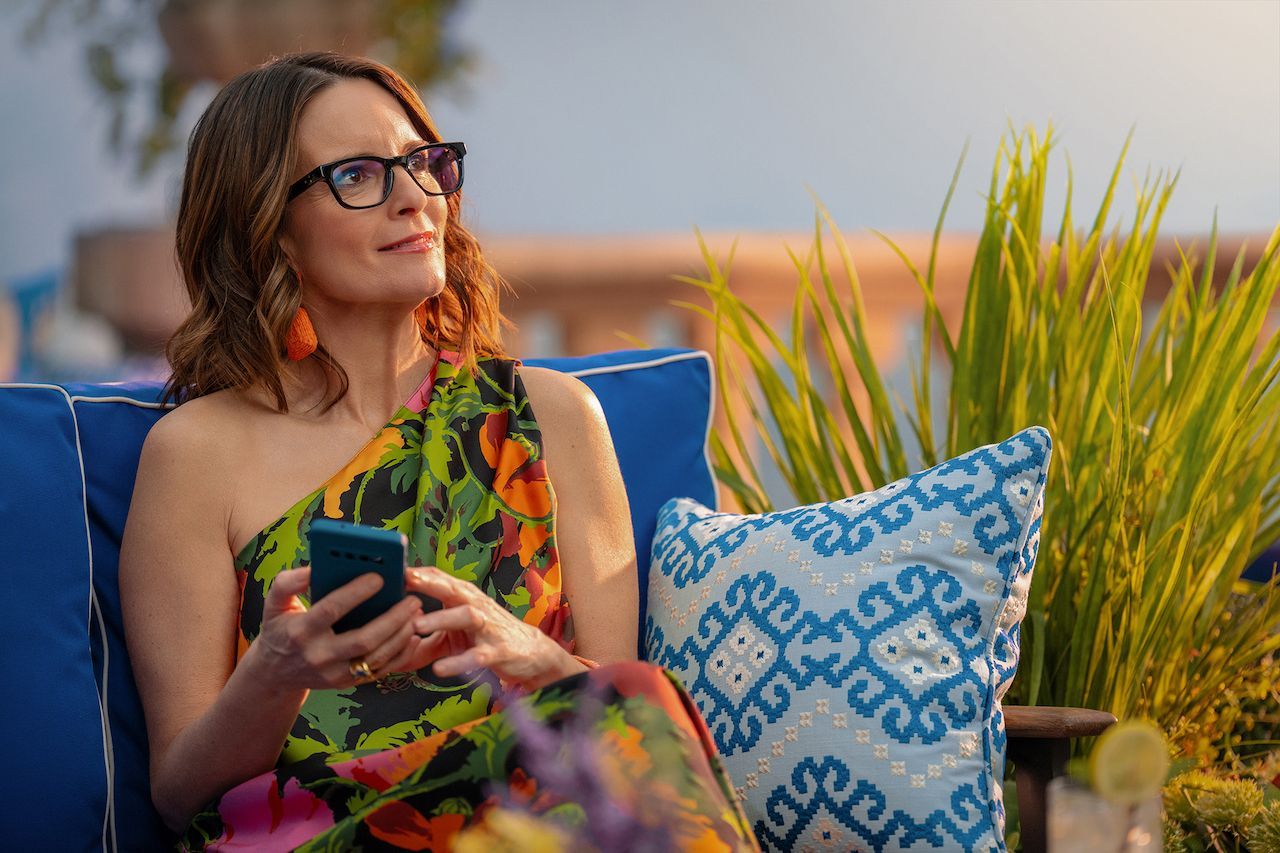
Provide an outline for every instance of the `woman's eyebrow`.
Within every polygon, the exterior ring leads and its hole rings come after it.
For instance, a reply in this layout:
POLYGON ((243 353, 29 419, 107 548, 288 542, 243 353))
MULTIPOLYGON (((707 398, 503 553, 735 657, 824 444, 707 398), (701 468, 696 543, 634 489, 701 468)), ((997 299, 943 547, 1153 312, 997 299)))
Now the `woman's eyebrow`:
MULTIPOLYGON (((400 155, 430 143, 424 140, 418 139, 416 140, 411 140, 402 145, 398 152, 400 155)), ((362 157, 377 156, 383 156, 371 154, 371 150, 364 150, 351 153, 344 155, 338 159, 350 159, 362 157)), ((337 162, 336 160, 330 162, 337 162)))

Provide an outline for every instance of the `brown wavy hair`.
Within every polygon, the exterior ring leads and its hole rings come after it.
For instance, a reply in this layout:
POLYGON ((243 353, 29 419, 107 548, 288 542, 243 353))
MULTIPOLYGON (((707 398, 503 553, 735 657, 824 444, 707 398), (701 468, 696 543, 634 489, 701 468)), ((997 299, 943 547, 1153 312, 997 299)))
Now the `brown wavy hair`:
MULTIPOLYGON (((282 226, 290 178, 297 165, 297 125, 305 107, 319 92, 344 79, 367 79, 383 87, 399 101, 416 130, 429 142, 444 142, 417 93, 395 70, 375 61, 328 52, 306 52, 277 57, 233 79, 215 97, 197 123, 190 138, 176 227, 176 255, 193 310, 165 345, 172 373, 164 389, 164 400, 182 402, 226 388, 245 389, 259 384, 274 398, 278 411, 288 412, 282 381, 286 334, 301 303, 301 285, 277 241, 282 226)), ((480 356, 502 356, 501 328, 512 325, 499 313, 498 298, 506 283, 483 257, 478 242, 460 222, 461 191, 447 196, 448 221, 444 243, 447 270, 445 289, 416 308, 415 315, 424 344, 457 351, 464 366, 480 356)), ((326 372, 325 411, 347 394, 349 378, 321 341, 314 355, 326 372)))

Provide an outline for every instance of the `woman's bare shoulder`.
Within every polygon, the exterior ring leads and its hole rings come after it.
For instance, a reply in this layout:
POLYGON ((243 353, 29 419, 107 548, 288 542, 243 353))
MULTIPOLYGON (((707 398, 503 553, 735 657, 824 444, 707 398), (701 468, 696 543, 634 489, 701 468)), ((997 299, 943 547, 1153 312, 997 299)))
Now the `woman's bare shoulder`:
POLYGON ((545 453, 550 465, 572 458, 583 465, 558 465, 560 478, 580 476, 595 479, 617 468, 616 454, 603 408, 593 391, 577 377, 547 368, 521 367, 520 372, 533 414, 539 426, 545 453))
POLYGON ((132 574, 150 577, 150 572, 166 572, 174 560, 199 566, 230 565, 227 525, 240 477, 236 463, 241 454, 236 452, 246 428, 238 420, 235 395, 218 393, 186 401, 160 418, 149 431, 141 449, 122 548, 122 563, 128 563, 132 574))
POLYGON ((241 432, 247 421, 251 408, 242 392, 227 389, 192 399, 177 406, 158 420, 147 435, 146 445, 157 449, 199 448, 207 452, 216 452, 241 432))
POLYGON ((577 377, 554 369, 521 365, 518 370, 534 413, 543 429, 585 429, 597 424, 604 424, 603 411, 593 391, 577 377))
POLYGON ((204 495, 210 501, 215 501, 220 513, 228 512, 229 502, 239 477, 239 461, 243 459, 246 446, 252 439, 255 420, 252 407, 241 392, 226 389, 186 401, 160 418, 149 431, 143 446, 138 470, 139 486, 151 489, 159 485, 159 481, 168 481, 160 493, 177 484, 204 495))

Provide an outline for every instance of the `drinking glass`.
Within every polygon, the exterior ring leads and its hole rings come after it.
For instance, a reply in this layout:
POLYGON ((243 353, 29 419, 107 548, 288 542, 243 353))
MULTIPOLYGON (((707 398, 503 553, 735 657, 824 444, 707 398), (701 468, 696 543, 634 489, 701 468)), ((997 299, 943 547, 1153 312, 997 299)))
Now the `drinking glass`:
POLYGON ((1132 806, 1115 803, 1101 797, 1079 782, 1065 775, 1049 782, 1047 795, 1048 853, 1160 853, 1162 840, 1161 821, 1161 801, 1158 795, 1132 806))

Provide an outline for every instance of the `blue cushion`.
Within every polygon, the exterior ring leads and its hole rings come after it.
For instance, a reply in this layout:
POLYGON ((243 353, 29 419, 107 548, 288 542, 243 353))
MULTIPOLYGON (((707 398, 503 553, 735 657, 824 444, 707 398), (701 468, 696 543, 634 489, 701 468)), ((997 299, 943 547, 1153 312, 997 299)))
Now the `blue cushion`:
POLYGON ((13 386, 0 395, 0 426, 6 438, 0 448, 0 561, 4 568, 4 595, 0 597, 0 646, 5 658, 5 700, 0 705, 0 729, 5 735, 5 806, 0 811, 0 836, 7 850, 82 850, 103 848, 109 789, 104 733, 89 639, 93 619, 91 573, 86 538, 86 512, 75 422, 66 392, 57 386, 13 386))
POLYGON ((103 622, 103 632, 92 632, 90 637, 106 701, 109 726, 107 732, 115 767, 111 830, 122 849, 157 849, 172 845, 174 839, 152 807, 148 774, 147 732, 124 639, 118 588, 118 564, 121 539, 143 441, 151 427, 167 410, 155 402, 161 389, 158 383, 113 385, 70 384, 66 386, 74 402, 84 463, 91 550, 94 568, 94 584, 103 622))
POLYGON ((1268 582, 1275 576, 1280 575, 1280 569, 1276 568, 1280 565, 1280 540, 1265 550, 1260 557, 1251 564, 1244 572, 1242 576, 1244 579, 1264 584, 1268 582))
POLYGON ((648 546, 654 535, 659 509, 671 497, 687 496, 717 507, 717 493, 705 449, 711 414, 711 365, 707 353, 678 349, 654 349, 571 358, 529 359, 523 363, 556 369, 575 375, 591 388, 601 402, 616 450, 630 505, 637 553, 640 599, 640 625, 644 625, 650 556, 648 546))
POLYGON ((1016 670, 1019 631, 1037 548, 1051 440, 1043 429, 1033 428, 867 494, 768 514, 736 515, 717 512, 682 497, 663 506, 653 544, 646 637, 649 658, 682 677, 709 726, 758 839, 769 849, 1004 849, 1002 793, 1005 739, 1000 701, 1016 670))
MULTIPOLYGON (((12 780, 39 774, 40 784, 14 786, 0 821, 0 839, 31 840, 17 849, 158 849, 173 841, 150 804, 145 724, 123 639, 117 584, 119 546, 144 436, 166 410, 157 403, 162 385, 158 381, 45 386, 0 385, 0 546, 10 570, 10 596, 1 604, 6 655, 39 676, 13 682, 18 695, 0 720, 11 737, 7 773, 12 780), (97 690, 103 690, 108 724, 104 732, 97 690), (94 592, 101 611, 89 616, 94 592)), ((658 510, 672 496, 689 495, 713 505, 716 493, 705 453, 711 406, 710 360, 707 354, 682 348, 617 352, 585 357, 524 360, 526 364, 577 374, 598 396, 609 425, 627 490, 636 542, 646 546, 653 536, 658 510)), ((647 583, 648 548, 639 552, 642 591, 647 583)))

